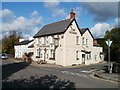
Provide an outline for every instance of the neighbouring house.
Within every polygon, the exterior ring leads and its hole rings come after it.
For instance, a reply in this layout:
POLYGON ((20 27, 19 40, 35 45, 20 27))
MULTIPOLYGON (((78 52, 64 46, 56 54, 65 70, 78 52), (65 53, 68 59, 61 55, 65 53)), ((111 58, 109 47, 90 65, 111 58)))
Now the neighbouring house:
MULTIPOLYGON (((52 63, 64 66, 78 65, 81 64, 89 64, 98 63, 102 61, 103 61, 104 57, 103 52, 103 48, 101 47, 100 46, 94 38, 89 29, 87 28, 82 28, 84 29, 79 28, 78 24, 75 18, 75 14, 72 9, 70 13, 70 17, 71 18, 60 21, 48 24, 42 27, 41 30, 37 32, 34 36, 34 46, 33 53, 34 51, 33 60, 37 61, 40 60, 44 60, 48 62, 46 63, 52 63)), ((23 51, 25 51, 24 49, 23 51)))
POLYGON ((15 52, 15 58, 22 58, 25 53, 29 54, 27 53, 33 53, 34 52, 33 48, 34 50, 34 40, 31 36, 29 39, 30 40, 20 39, 19 38, 19 43, 14 46, 15 52))

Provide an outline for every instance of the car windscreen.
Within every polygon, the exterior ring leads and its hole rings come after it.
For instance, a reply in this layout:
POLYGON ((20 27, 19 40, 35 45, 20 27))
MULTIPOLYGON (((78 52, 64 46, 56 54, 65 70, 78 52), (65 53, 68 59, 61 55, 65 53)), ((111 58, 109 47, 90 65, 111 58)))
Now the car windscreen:
POLYGON ((6 56, 6 54, 2 54, 2 56, 6 56))

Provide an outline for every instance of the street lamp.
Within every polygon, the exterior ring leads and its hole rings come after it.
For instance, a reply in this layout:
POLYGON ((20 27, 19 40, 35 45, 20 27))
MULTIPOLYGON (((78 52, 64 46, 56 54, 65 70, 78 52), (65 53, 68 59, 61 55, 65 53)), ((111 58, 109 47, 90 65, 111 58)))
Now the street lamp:
MULTIPOLYGON (((109 73, 112 73, 112 70, 110 68, 110 47, 112 43, 113 42, 109 40, 111 39, 107 39, 106 43, 108 47, 108 69, 109 73)), ((112 67, 111 66, 111 68, 112 68, 112 67)))

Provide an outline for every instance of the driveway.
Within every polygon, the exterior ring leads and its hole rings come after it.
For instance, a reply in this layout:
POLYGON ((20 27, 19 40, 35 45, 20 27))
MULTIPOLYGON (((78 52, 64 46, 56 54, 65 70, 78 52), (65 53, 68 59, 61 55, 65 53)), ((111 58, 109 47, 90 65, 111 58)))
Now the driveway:
POLYGON ((100 64, 88 66, 79 67, 71 68, 53 67, 48 67, 42 66, 44 65, 30 63, 16 62, 14 60, 10 60, 8 61, 4 61, 2 62, 7 64, 3 64, 2 69, 3 67, 3 76, 2 80, 3 84, 3 88, 9 87, 10 88, 17 88, 21 87, 32 88, 32 87, 36 88, 46 88, 44 87, 51 88, 73 88, 71 89, 80 88, 118 88, 118 84, 104 81, 99 80, 91 77, 90 74, 102 68, 104 68, 104 64, 100 64), (11 63, 8 63, 9 62, 11 63))

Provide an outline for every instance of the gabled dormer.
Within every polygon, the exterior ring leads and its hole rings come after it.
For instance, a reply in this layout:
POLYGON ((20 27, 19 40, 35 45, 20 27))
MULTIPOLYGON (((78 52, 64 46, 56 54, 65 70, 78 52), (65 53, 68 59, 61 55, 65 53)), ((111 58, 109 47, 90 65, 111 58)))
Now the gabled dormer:
POLYGON ((79 30, 81 31, 80 32, 82 36, 82 46, 85 48, 92 48, 93 46, 93 40, 94 38, 92 34, 89 29, 90 28, 83 28, 79 30))

